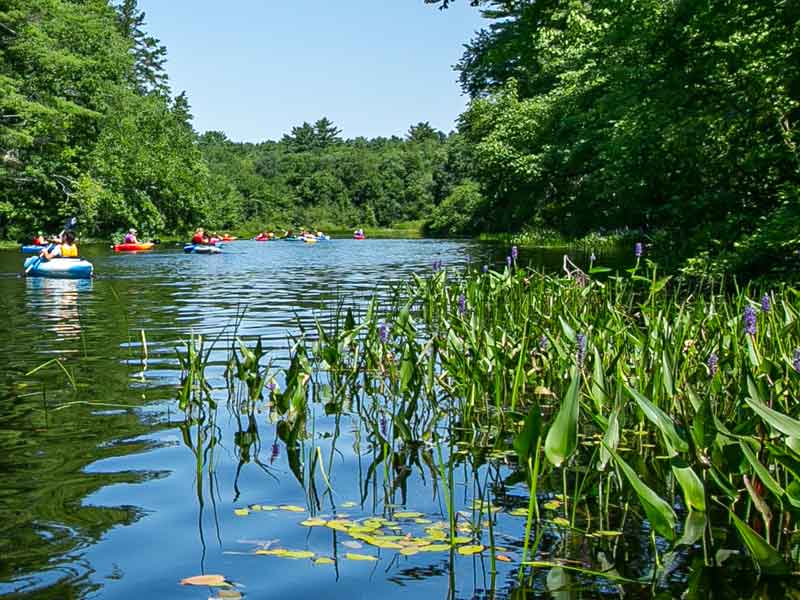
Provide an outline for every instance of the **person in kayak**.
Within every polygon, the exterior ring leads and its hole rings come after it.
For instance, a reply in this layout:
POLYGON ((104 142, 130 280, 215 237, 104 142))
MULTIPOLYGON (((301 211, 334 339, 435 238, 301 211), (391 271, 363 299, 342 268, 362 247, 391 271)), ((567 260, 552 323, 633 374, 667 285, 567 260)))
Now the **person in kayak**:
POLYGON ((32 241, 33 245, 46 245, 47 243, 45 236, 44 236, 42 231, 38 231, 36 236, 34 237, 32 241))
POLYGON ((61 237, 61 241, 51 250, 48 248, 43 249, 39 256, 46 260, 50 260, 57 257, 68 258, 76 258, 79 256, 78 252, 78 248, 75 242, 75 233, 72 231, 66 231, 61 237))
POLYGON ((205 233, 203 228, 197 228, 192 238, 192 243, 196 245, 207 245, 210 241, 208 237, 205 233))
POLYGON ((126 234, 124 238, 124 244, 138 244, 139 242, 137 238, 137 229, 131 228, 126 234))

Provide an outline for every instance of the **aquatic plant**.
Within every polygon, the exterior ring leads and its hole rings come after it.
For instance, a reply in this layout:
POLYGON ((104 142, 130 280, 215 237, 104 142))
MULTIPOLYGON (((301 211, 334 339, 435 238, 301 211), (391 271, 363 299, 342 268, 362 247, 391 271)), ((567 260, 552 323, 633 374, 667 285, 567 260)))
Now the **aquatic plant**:
MULTIPOLYGON (((648 532, 654 577, 661 577, 670 563, 699 551, 702 564, 713 565, 729 550, 746 550, 762 573, 780 576, 797 567, 800 547, 796 533, 800 506, 800 407, 794 400, 800 393, 800 311, 795 290, 775 290, 757 333, 752 289, 727 290, 716 282, 688 283, 657 277, 656 265, 646 261, 628 277, 612 276, 603 280, 560 278, 521 268, 447 278, 440 272, 413 278, 388 298, 374 299, 362 312, 339 311, 311 336, 301 336, 293 347, 290 367, 284 370, 285 391, 271 393, 272 411, 281 421, 278 434, 294 448, 304 436, 308 403, 317 397, 317 377, 326 382, 325 409, 331 415, 354 409, 363 420, 372 457, 363 490, 383 471, 385 502, 390 506, 414 464, 427 464, 443 490, 449 522, 455 522, 453 469, 456 463, 511 465, 530 491, 525 523, 523 564, 538 564, 546 521, 600 538, 627 530, 648 532), (749 336, 745 345, 736 343, 740 317, 749 336), (558 492, 557 501, 541 501, 541 491, 558 492), (391 337, 385 333, 388 321, 393 323, 391 337)), ((474 535, 481 535, 483 519, 473 519, 474 535)), ((493 501, 486 497, 479 512, 493 501)))

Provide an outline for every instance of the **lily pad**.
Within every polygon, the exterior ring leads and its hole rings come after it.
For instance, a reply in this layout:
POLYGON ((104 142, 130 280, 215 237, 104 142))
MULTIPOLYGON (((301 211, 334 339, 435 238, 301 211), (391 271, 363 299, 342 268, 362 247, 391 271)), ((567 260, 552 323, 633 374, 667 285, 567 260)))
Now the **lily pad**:
POLYGON ((419 547, 420 552, 431 552, 448 551, 452 548, 449 544, 432 544, 428 545, 419 547))
POLYGON ((327 522, 321 519, 313 518, 312 519, 308 519, 301 522, 300 525, 307 527, 318 527, 325 526, 327 522))
POLYGON ((352 553, 346 553, 344 557, 348 560, 357 561, 376 561, 378 560, 375 556, 362 554, 352 553))
POLYGON ((393 514, 395 518, 404 519, 414 519, 423 517, 423 513, 417 512, 397 512, 393 514))
POLYGON ((214 587, 221 586, 225 586, 229 585, 226 581, 224 575, 211 574, 209 575, 202 575, 185 578, 180 581, 180 585, 205 586, 210 586, 214 587))
POLYGON ((462 546, 457 549, 458 553, 464 555, 471 555, 476 554, 481 552, 485 549, 483 545, 468 545, 462 546))
POLYGON ((249 509, 245 508, 234 509, 234 514, 237 516, 246 516, 250 513, 249 509))
POLYGON ((326 565, 335 564, 335 562, 333 559, 326 557, 321 557, 314 560, 314 564, 321 565, 326 565))
POLYGON ((293 505, 282 505, 278 507, 282 510, 292 512, 305 512, 305 509, 301 507, 293 505))

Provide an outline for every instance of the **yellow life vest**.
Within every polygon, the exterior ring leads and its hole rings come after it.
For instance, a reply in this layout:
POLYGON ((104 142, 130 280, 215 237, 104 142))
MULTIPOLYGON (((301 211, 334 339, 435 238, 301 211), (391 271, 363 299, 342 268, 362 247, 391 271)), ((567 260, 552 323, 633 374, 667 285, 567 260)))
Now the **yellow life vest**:
POLYGON ((76 245, 61 244, 60 253, 61 257, 67 258, 78 257, 78 249, 76 245))

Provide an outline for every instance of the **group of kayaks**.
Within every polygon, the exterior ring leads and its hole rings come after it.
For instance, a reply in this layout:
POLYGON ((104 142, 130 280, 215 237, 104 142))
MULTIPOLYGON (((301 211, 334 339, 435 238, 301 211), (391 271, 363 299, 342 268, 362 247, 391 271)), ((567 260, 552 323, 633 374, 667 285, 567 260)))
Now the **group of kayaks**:
MULTIPOLYGON (((32 254, 24 262, 24 268, 26 276, 75 279, 90 279, 93 275, 93 266, 91 262, 79 257, 70 258, 60 257, 55 257, 48 260, 41 257, 40 253, 49 247, 48 245, 29 244, 21 246, 22 254, 32 254)), ((210 243, 198 244, 192 243, 184 245, 183 252, 195 254, 217 254, 221 252, 222 243, 234 241, 238 238, 231 236, 225 236, 218 239, 213 239, 210 243)), ((313 235, 289 236, 277 238, 263 235, 255 236, 255 241, 298 241, 312 244, 321 241, 328 241, 332 238, 327 235, 313 235)), ((152 250, 156 244, 152 242, 114 244, 113 249, 115 253, 134 253, 152 250)), ((364 233, 359 232, 354 235, 352 239, 361 240, 365 239, 364 233)))

